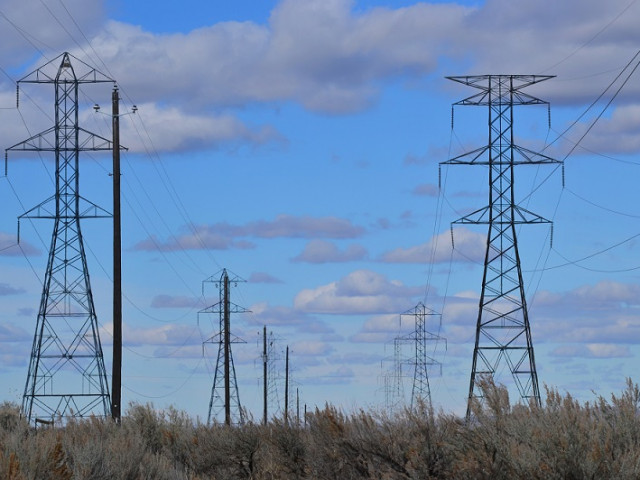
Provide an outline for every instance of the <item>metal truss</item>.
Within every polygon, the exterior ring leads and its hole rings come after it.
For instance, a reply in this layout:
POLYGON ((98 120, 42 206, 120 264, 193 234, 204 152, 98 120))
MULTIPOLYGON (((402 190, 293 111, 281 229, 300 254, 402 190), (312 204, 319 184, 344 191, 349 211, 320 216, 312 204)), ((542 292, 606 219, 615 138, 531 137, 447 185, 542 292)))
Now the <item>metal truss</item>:
POLYGON ((516 233, 516 225, 551 223, 550 221, 517 205, 514 199, 514 166, 521 165, 561 164, 560 161, 514 144, 514 106, 545 105, 549 103, 522 92, 525 88, 554 77, 529 75, 483 75, 477 76, 447 77, 453 81, 476 88, 480 92, 453 105, 489 107, 489 144, 442 163, 449 165, 484 165, 489 167, 489 205, 459 219, 453 224, 488 224, 488 230, 481 295, 480 299, 468 400, 467 419, 474 399, 482 400, 483 395, 477 384, 481 376, 494 376, 500 367, 506 364, 522 400, 540 402, 540 395, 516 233))
POLYGON ((79 195, 79 155, 81 151, 112 150, 112 142, 80 127, 78 120, 78 97, 80 85, 114 81, 67 53, 63 54, 21 79, 17 84, 53 84, 55 91, 55 126, 11 147, 7 151, 53 152, 55 156, 55 194, 19 217, 54 219, 54 225, 27 377, 22 403, 22 412, 31 424, 38 422, 65 422, 70 418, 85 417, 91 415, 105 417, 109 415, 111 407, 107 379, 81 229, 80 219, 110 217, 109 213, 79 195))

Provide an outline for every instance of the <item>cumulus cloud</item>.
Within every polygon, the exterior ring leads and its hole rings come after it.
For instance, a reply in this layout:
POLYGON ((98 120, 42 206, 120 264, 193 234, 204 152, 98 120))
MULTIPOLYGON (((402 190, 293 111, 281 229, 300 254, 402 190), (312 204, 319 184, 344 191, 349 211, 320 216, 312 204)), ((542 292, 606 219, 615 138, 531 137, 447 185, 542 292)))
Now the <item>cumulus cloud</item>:
POLYGON ((320 217, 280 215, 271 221, 260 220, 248 223, 244 225, 233 225, 226 223, 219 223, 211 225, 197 225, 192 228, 182 228, 188 232, 163 241, 152 236, 136 244, 132 249, 142 251, 157 250, 172 251, 176 250, 205 249, 254 248, 251 242, 234 240, 238 237, 267 238, 329 238, 344 239, 360 237, 364 232, 364 228, 353 224, 348 220, 335 217, 320 217))
POLYGON ((422 292, 422 288, 409 287, 396 280, 388 280, 385 276, 369 270, 358 270, 335 282, 312 289, 305 289, 298 293, 294 300, 294 307, 299 310, 307 312, 337 314, 368 314, 397 312, 406 310, 407 306, 415 303, 412 298, 422 292))
POLYGON ((428 242, 412 247, 400 248, 384 253, 380 256, 380 261, 387 263, 441 263, 450 261, 482 263, 486 247, 486 235, 463 228, 454 228, 453 233, 453 245, 450 231, 444 232, 434 237, 428 242))
POLYGON ((122 144, 126 145, 129 150, 140 152, 151 150, 170 152, 178 151, 182 152, 229 146, 240 144, 258 146, 273 142, 281 142, 285 140, 273 127, 266 125, 255 127, 250 127, 231 114, 218 114, 214 113, 200 114, 188 113, 174 106, 161 106, 150 103, 138 105, 137 117, 143 119, 144 126, 126 126, 139 121, 134 116, 123 117, 122 134, 122 144), (149 135, 141 136, 137 133, 143 128, 149 135))
POLYGON ((261 302, 251 306, 250 309, 252 313, 249 322, 259 325, 279 326, 288 325, 299 325, 305 321, 307 316, 306 314, 299 312, 289 307, 281 306, 272 306, 265 302, 261 302))
MULTIPOLYGON (((295 102, 312 111, 334 114, 354 113, 375 104, 386 80, 423 78, 441 68, 440 59, 447 58, 447 68, 457 74, 502 72, 557 74, 558 78, 533 89, 550 102, 583 105, 597 96, 613 77, 613 73, 628 61, 636 51, 639 35, 634 22, 640 6, 621 0, 571 0, 550 5, 540 2, 516 4, 509 0, 492 0, 474 8, 456 4, 419 2, 402 8, 358 8, 355 0, 282 0, 275 6, 267 22, 220 22, 185 33, 158 34, 147 31, 142 27, 105 19, 103 2, 93 0, 79 8, 75 0, 43 9, 35 0, 21 2, 10 0, 1 20, 5 25, 0 57, 6 65, 42 64, 42 59, 33 60, 34 44, 57 52, 69 50, 90 63, 101 66, 118 81, 128 98, 136 99, 157 149, 182 150, 241 143, 256 145, 283 140, 275 129, 268 125, 246 125, 233 111, 250 105, 295 102), (76 44, 85 35, 91 46, 76 44), (30 31, 31 43, 24 38, 23 32, 30 31)), ((625 102, 640 96, 640 86, 630 82, 619 99, 625 102)), ((127 140, 135 148, 141 147, 138 137, 127 140)), ((408 156, 406 163, 422 162, 421 158, 408 156)))
MULTIPOLYGON (((201 339, 198 333, 198 328, 192 325, 187 326, 185 325, 169 324, 158 327, 145 328, 143 327, 133 327, 123 324, 123 344, 130 346, 152 345, 157 346, 176 346, 201 344, 201 339)), ((112 332, 112 325, 108 325, 107 330, 112 332)))
MULTIPOLYGON (((597 151, 618 154, 632 153, 640 151, 640 139, 637 133, 640 129, 640 104, 636 103, 620 106, 614 110, 609 118, 601 118, 581 143, 576 153, 597 151)), ((586 124, 581 124, 569 135, 575 143, 582 137, 588 127, 586 124)))
POLYGON ((300 254, 292 259, 295 262, 313 263, 317 264, 328 263, 337 263, 355 261, 364 259, 367 255, 366 249, 360 245, 349 245, 345 250, 341 251, 334 243, 322 240, 313 240, 308 243, 300 254))
POLYGON ((356 13, 350 0, 312 0, 304 2, 284 0, 275 7, 266 26, 250 22, 224 22, 183 34, 155 35, 138 27, 111 21, 91 42, 121 84, 128 85, 134 97, 149 100, 181 97, 180 101, 199 108, 204 104, 234 106, 256 101, 265 102, 293 100, 312 110, 333 113, 351 112, 369 106, 379 92, 375 82, 380 78, 427 73, 437 66, 438 52, 429 47, 437 45, 447 26, 459 26, 466 9, 455 4, 445 5, 418 4, 407 8, 394 10, 379 8, 356 13), (177 85, 189 87, 178 91, 177 85))

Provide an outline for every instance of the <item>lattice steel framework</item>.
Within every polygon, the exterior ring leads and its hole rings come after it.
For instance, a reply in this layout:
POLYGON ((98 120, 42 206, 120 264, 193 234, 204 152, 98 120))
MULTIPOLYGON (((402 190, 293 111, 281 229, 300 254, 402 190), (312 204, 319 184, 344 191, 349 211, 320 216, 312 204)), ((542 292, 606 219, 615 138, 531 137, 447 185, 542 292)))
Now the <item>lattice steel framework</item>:
POLYGON ((226 425, 241 424, 245 421, 240 401, 235 368, 231 348, 231 343, 244 343, 244 341, 232 335, 230 329, 230 319, 231 313, 244 313, 249 311, 235 304, 230 301, 230 283, 236 285, 243 280, 238 277, 229 278, 228 271, 224 268, 218 280, 214 275, 202 283, 213 283, 219 288, 219 302, 198 312, 201 313, 219 313, 219 332, 204 342, 218 344, 218 352, 217 356, 208 414, 208 425, 215 421, 221 422, 223 417, 226 425))
POLYGON ((442 365, 429 355, 427 346, 428 342, 437 341, 446 341, 444 338, 432 333, 428 332, 426 328, 426 318, 436 318, 440 319, 440 314, 428 309, 424 304, 420 302, 412 309, 402 314, 401 317, 413 317, 414 331, 410 334, 402 338, 405 342, 411 342, 414 347, 414 357, 408 362, 413 366, 414 374, 411 401, 411 407, 414 408, 421 404, 431 408, 431 394, 428 371, 430 367, 442 365))
POLYGON ((401 353, 402 340, 399 336, 393 339, 393 348, 392 367, 383 373, 383 377, 386 408, 391 412, 395 411, 400 407, 404 397, 404 391, 402 379, 403 378, 402 367, 402 351, 401 353))
POLYGON ((114 81, 67 53, 63 54, 21 79, 17 84, 53 84, 55 91, 55 126, 7 149, 13 151, 53 152, 55 156, 55 194, 19 217, 54 219, 54 226, 22 405, 22 413, 31 423, 40 422, 65 421, 72 417, 109 416, 111 407, 106 374, 82 236, 80 219, 108 217, 108 213, 79 195, 79 153, 83 151, 111 150, 113 142, 80 128, 78 120, 78 97, 80 85, 114 81))
POLYGON ((493 377, 501 364, 506 363, 522 399, 540 404, 540 395, 517 240, 516 229, 517 225, 550 223, 550 221, 516 204, 514 193, 514 165, 560 164, 560 161, 514 144, 514 106, 540 105, 549 103, 522 92, 525 88, 554 77, 529 75, 484 75, 474 76, 446 77, 453 81, 479 89, 478 93, 453 105, 488 107, 489 144, 449 160, 442 164, 484 165, 489 167, 489 205, 461 218, 453 223, 462 224, 489 224, 481 295, 480 299, 468 401, 467 418, 473 399, 482 399, 482 393, 478 387, 479 377, 485 375, 493 377))

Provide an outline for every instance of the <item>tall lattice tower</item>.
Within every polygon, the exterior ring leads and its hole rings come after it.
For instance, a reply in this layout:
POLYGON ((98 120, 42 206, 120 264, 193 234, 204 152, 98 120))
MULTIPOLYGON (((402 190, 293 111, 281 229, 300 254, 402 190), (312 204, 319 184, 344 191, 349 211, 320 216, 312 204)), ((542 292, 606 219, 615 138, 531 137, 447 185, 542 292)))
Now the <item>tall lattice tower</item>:
POLYGON ((516 204, 514 192, 514 166, 520 165, 560 164, 560 161, 514 144, 514 106, 545 105, 549 103, 522 92, 525 88, 554 77, 529 75, 484 75, 476 76, 446 77, 452 80, 475 88, 481 91, 453 105, 486 106, 489 111, 489 144, 449 160, 443 164, 486 165, 489 171, 489 205, 461 218, 453 223, 462 224, 489 224, 482 287, 480 298, 468 400, 467 419, 471 413, 470 407, 474 399, 482 399, 482 393, 478 386, 479 376, 486 375, 493 377, 500 365, 506 363, 522 399, 540 404, 540 395, 517 240, 516 227, 523 224, 538 224, 551 222, 516 204))
POLYGON ((219 332, 204 342, 218 344, 218 352, 217 356, 208 414, 208 425, 213 421, 220 421, 224 413, 224 423, 227 425, 244 423, 244 417, 240 401, 236 375, 231 348, 231 343, 244 343, 244 341, 231 334, 230 321, 231 313, 243 313, 249 311, 230 302, 230 283, 236 285, 243 280, 238 277, 229 278, 227 270, 223 269, 219 278, 211 277, 203 282, 215 283, 219 290, 219 302, 198 312, 201 313, 219 313, 219 332))
POLYGON ((111 408, 107 379, 82 236, 80 219, 108 217, 108 213, 79 195, 79 155, 81 151, 111 150, 113 142, 80 128, 78 120, 78 97, 80 85, 114 81, 67 53, 63 54, 21 79, 17 84, 53 84, 55 92, 55 126, 7 149, 13 151, 53 152, 55 156, 55 194, 19 217, 54 219, 53 232, 22 405, 23 415, 32 423, 40 421, 65 421, 71 417, 108 416, 111 408))
POLYGON ((431 394, 428 371, 430 367, 437 366, 441 364, 428 354, 428 342, 435 341, 447 341, 438 335, 428 332, 426 328, 426 318, 441 318, 439 314, 427 308, 424 304, 420 302, 412 309, 402 314, 401 317, 412 317, 414 321, 414 331, 410 334, 401 338, 406 342, 410 342, 414 347, 414 355, 409 362, 413 366, 414 374, 411 401, 411 407, 415 408, 419 405, 424 405, 428 408, 431 408, 431 394))

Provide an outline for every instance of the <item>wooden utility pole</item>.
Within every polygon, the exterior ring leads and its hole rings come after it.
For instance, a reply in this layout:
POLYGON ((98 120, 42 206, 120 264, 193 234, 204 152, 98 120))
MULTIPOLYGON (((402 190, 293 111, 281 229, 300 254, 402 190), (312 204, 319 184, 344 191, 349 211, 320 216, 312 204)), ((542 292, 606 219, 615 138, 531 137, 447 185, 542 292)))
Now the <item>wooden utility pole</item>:
POLYGON ((267 329, 266 324, 263 328, 263 389, 263 420, 265 426, 268 422, 268 369, 267 344, 267 329))
POLYGON ((113 143, 112 147, 113 157, 113 283, 113 353, 112 376, 112 400, 111 411, 113 420, 118 424, 121 419, 121 380, 122 358, 122 299, 121 276, 121 216, 120 193, 120 155, 119 122, 119 97, 117 85, 115 86, 112 95, 112 127, 113 143))
POLYGON ((288 424, 288 409, 289 403, 288 399, 289 395, 289 348, 287 345, 286 350, 285 376, 285 401, 284 420, 285 424, 288 424))

